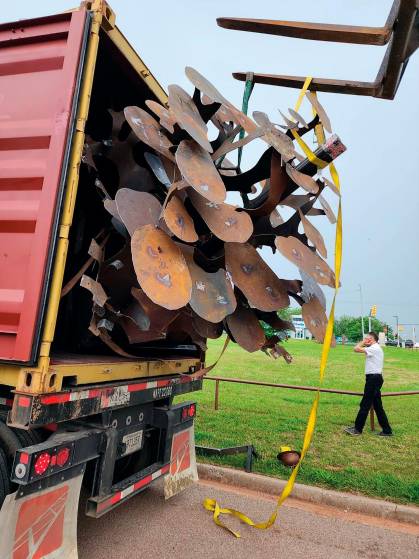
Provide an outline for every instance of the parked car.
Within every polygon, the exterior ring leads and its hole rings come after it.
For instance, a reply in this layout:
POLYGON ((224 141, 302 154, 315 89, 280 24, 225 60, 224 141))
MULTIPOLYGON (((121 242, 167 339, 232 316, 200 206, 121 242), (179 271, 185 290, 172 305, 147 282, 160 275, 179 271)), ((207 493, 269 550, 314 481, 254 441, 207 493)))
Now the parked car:
POLYGON ((405 347, 408 348, 412 348, 414 347, 414 343, 413 340, 409 339, 408 338, 405 342, 405 347))
POLYGON ((385 343, 386 346, 397 346, 397 340, 392 340, 388 339, 385 343))

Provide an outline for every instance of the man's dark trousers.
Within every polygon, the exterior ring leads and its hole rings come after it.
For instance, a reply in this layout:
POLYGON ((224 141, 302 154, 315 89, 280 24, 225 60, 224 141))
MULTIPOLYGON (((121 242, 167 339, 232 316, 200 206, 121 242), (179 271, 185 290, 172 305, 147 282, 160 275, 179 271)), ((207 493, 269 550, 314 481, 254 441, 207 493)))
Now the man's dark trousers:
POLYGON ((361 433, 363 429, 370 409, 373 407, 380 425, 384 433, 391 435, 392 431, 382 404, 381 395, 381 388, 383 384, 383 376, 380 374, 367 374, 363 397, 360 404, 360 409, 355 421, 355 428, 361 433))

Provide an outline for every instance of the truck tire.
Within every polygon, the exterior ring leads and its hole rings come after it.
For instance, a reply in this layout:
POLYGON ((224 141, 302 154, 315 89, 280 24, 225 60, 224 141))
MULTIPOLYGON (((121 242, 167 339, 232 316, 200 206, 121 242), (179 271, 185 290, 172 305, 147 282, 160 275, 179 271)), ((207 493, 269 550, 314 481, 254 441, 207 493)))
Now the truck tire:
POLYGON ((24 448, 36 444, 33 438, 28 431, 26 431, 19 429, 14 428, 10 428, 16 436, 18 439, 20 444, 19 448, 24 448))
POLYGON ((9 472, 7 462, 7 458, 5 452, 0 447, 0 510, 2 506, 5 498, 11 492, 11 488, 9 478, 9 472))
POLYGON ((0 446, 3 450, 6 455, 8 462, 11 466, 14 458, 15 452, 22 446, 17 436, 10 427, 9 428, 0 417, 0 446))

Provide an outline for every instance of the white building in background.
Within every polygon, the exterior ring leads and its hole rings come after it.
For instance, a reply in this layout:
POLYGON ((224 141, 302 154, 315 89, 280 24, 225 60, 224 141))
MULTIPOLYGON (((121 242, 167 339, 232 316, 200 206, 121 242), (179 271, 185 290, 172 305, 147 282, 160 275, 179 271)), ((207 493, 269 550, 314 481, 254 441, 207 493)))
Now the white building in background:
POLYGON ((312 335, 306 326, 302 317, 302 315, 292 315, 291 318, 292 324, 294 325, 295 331, 289 331, 290 338, 301 339, 312 339, 312 335))

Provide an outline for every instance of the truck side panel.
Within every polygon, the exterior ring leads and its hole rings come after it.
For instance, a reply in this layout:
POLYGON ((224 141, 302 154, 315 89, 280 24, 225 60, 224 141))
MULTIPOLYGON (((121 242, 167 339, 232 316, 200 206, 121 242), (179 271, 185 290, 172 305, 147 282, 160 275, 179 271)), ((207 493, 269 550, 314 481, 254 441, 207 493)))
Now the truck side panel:
POLYGON ((49 270, 54 244, 58 202, 62 191, 63 179, 62 172, 71 122, 74 90, 76 85, 87 14, 85 10, 55 16, 0 26, 0 361, 29 362, 33 360, 38 332, 41 325, 49 270))

